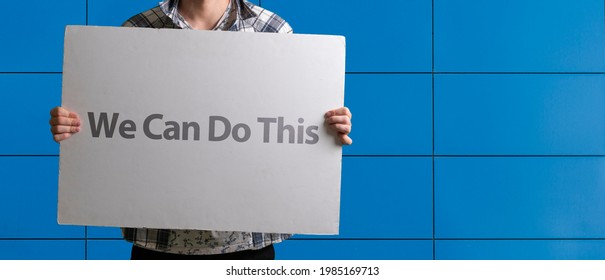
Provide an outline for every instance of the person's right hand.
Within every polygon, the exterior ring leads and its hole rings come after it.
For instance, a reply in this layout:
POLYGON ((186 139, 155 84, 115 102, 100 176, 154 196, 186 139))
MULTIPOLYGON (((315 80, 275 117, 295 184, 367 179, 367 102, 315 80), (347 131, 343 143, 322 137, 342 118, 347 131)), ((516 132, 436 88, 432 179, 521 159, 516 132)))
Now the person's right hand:
POLYGON ((68 138, 72 135, 80 131, 80 126, 81 124, 79 116, 75 113, 67 110, 61 107, 54 107, 50 112, 51 117, 49 122, 51 127, 51 131, 53 135, 53 139, 58 143, 68 138))

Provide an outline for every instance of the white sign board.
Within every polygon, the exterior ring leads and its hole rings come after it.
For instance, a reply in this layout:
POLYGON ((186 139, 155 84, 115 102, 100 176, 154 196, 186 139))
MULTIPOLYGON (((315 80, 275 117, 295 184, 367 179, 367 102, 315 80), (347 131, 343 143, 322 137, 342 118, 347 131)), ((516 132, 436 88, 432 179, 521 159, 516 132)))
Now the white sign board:
POLYGON ((82 121, 82 131, 61 143, 58 215, 60 224, 185 229, 321 234, 338 234, 340 199, 341 147, 325 124, 323 115, 327 110, 344 106, 345 41, 343 37, 333 36, 100 27, 70 26, 66 28, 62 106, 78 113, 82 121))

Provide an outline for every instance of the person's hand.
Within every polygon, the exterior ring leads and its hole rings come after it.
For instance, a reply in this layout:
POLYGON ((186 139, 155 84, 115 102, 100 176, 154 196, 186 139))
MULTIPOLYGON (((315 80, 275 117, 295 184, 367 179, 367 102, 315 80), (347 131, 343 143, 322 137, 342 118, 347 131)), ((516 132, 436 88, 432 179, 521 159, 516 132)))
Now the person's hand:
POLYGON ((352 139, 348 136, 351 131, 352 124, 351 121, 352 115, 350 111, 347 107, 343 107, 335 109, 326 112, 324 116, 328 125, 337 132, 341 143, 344 145, 348 145, 352 144, 352 139))
POLYGON ((51 117, 49 122, 51 127, 51 131, 53 135, 53 139, 58 143, 68 138, 72 135, 80 131, 80 126, 81 124, 79 116, 75 113, 67 110, 61 107, 54 107, 50 112, 51 117))

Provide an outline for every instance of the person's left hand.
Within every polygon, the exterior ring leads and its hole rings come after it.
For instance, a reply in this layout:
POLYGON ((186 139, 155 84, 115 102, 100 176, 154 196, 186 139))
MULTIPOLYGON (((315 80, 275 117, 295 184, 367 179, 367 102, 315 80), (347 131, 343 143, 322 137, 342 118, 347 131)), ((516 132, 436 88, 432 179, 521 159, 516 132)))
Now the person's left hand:
POLYGON ((348 136, 351 131, 352 124, 351 121, 352 115, 350 111, 347 107, 343 107, 335 109, 326 112, 324 116, 326 121, 330 128, 335 130, 337 132, 341 142, 344 145, 348 145, 352 144, 352 139, 348 136))

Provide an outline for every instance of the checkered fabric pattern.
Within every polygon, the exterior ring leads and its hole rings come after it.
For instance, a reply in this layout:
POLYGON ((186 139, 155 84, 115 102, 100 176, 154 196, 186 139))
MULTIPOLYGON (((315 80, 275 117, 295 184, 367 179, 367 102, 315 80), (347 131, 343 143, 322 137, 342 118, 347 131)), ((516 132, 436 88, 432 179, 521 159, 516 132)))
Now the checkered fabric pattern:
MULTIPOLYGON (((232 0, 226 13, 215 28, 216 30, 246 32, 292 33, 293 31, 290 25, 283 19, 274 13, 253 4, 244 0, 232 0)), ((190 25, 178 13, 178 0, 167 0, 159 3, 157 7, 136 15, 127 20, 122 26, 129 27, 164 28, 168 28, 191 29, 190 25)))

